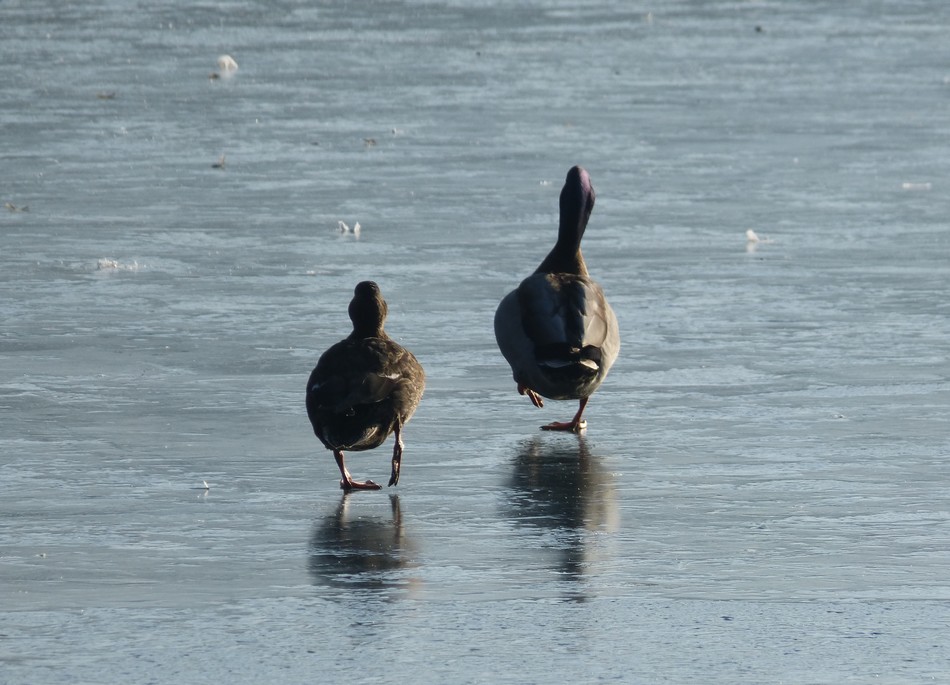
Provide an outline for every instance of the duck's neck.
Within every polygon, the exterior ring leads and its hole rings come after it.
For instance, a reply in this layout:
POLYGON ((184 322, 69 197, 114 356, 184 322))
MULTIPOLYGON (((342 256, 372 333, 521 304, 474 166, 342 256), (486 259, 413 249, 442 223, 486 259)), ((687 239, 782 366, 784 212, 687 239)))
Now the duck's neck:
POLYGON ((583 256, 579 247, 575 249, 561 249, 556 245, 535 271, 539 273, 566 273, 587 276, 588 272, 583 256))
POLYGON ((538 268, 536 272, 547 273, 567 273, 587 276, 588 272, 581 251, 581 242, 587 222, 587 215, 582 212, 569 218, 562 215, 559 227, 557 242, 538 268))
POLYGON ((354 340, 359 340, 367 338, 384 338, 388 337, 381 324, 376 324, 368 322, 362 325, 358 324, 354 326, 354 330, 349 337, 354 340))

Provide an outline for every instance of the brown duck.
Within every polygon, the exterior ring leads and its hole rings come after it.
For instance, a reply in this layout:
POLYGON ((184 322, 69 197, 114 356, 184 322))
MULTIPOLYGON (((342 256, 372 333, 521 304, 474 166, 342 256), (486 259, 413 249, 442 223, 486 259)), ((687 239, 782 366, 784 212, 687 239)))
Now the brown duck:
POLYGON ((389 337, 383 328, 388 308, 376 283, 365 280, 357 285, 348 309, 354 330, 348 337, 332 346, 320 357, 308 380, 306 398, 307 412, 315 434, 328 450, 332 450, 342 477, 340 487, 347 491, 354 489, 381 489, 379 485, 370 480, 361 482, 353 479, 344 464, 344 451, 359 451, 373 449, 383 444, 391 433, 395 436, 391 475, 388 486, 398 483, 403 449, 402 428, 415 412, 424 391, 425 375, 423 368, 412 354, 389 337))

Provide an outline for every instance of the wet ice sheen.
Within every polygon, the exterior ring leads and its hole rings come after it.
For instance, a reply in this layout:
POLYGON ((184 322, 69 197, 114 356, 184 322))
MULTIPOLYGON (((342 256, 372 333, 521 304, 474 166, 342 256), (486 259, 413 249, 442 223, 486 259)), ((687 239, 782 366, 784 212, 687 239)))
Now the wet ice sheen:
MULTIPOLYGON (((0 201, 29 211, 0 210, 0 671, 8 682, 351 682, 418 682, 707 682, 912 683, 946 679, 948 671, 948 325, 945 113, 948 8, 939 1, 878 5, 672 2, 657 8, 615 4, 396 3, 388 5, 128 6, 107 1, 91 4, 7 4, 2 11, 0 201), (575 162, 589 168, 599 198, 584 242, 587 262, 616 309, 624 338, 621 357, 588 408, 586 436, 542 435, 537 427, 573 413, 563 402, 536 409, 517 393, 490 331, 497 301, 535 266, 553 244, 560 179, 575 162), (333 460, 312 437, 303 408, 303 384, 319 353, 348 330, 345 308, 356 281, 377 280, 391 305, 388 331, 417 354, 430 376, 426 396, 408 427, 401 485, 383 493, 340 494, 333 460), (230 79, 208 79, 224 53, 241 65, 230 79)), ((388 470, 387 448, 353 456, 353 471, 379 480, 388 470)))

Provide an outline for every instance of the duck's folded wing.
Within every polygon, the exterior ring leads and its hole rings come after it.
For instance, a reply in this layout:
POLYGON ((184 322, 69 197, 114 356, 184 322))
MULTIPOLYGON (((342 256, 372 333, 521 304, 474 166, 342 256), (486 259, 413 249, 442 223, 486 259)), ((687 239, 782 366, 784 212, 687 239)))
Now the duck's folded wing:
POLYGON ((401 378, 398 374, 386 375, 374 373, 367 373, 358 375, 332 375, 321 382, 312 384, 308 390, 308 403, 318 407, 342 413, 357 406, 373 404, 384 400, 391 396, 401 378))
POLYGON ((351 387, 351 393, 345 400, 348 405, 371 404, 382 401, 390 397, 401 378, 399 374, 394 373, 386 375, 377 373, 367 373, 360 380, 359 384, 353 383, 351 387))
POLYGON ((355 346, 344 342, 331 348, 321 358, 308 383, 308 403, 331 411, 343 413, 356 406, 372 404, 390 397, 401 378, 400 369, 391 367, 386 356, 387 348, 381 341, 373 341, 377 344, 362 343, 355 346))
POLYGON ((538 358, 574 356, 585 350, 590 354, 601 347, 608 336, 609 317, 607 304, 601 287, 587 278, 565 274, 546 274, 538 273, 524 280, 518 290, 518 300, 524 331, 534 345, 538 358))

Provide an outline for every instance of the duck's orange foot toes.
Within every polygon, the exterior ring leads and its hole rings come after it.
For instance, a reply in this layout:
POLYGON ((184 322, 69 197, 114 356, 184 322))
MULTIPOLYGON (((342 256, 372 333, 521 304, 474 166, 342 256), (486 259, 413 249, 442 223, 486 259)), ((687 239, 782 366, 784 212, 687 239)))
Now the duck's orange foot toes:
POLYGON ((539 408, 543 408, 543 399, 539 394, 530 388, 519 384, 517 389, 520 395, 527 395, 534 405, 539 408))
POLYGON ((351 480, 341 480, 339 487, 345 491, 350 491, 355 489, 362 490, 378 490, 382 487, 371 480, 369 480, 363 482, 351 480))
POLYGON ((579 422, 553 422, 549 424, 541 426, 541 430, 552 431, 558 431, 579 433, 587 428, 587 420, 583 420, 579 422))

